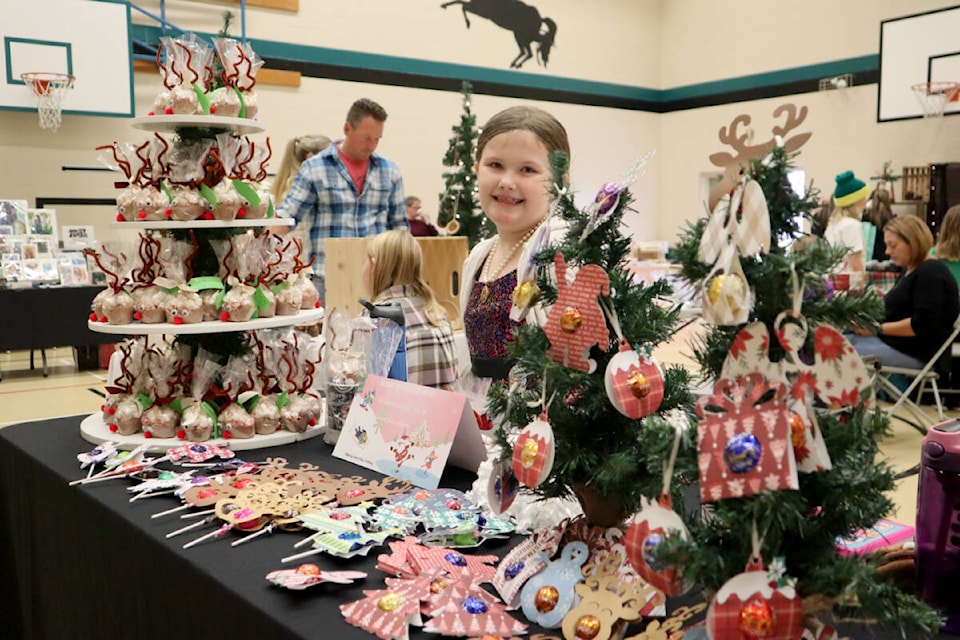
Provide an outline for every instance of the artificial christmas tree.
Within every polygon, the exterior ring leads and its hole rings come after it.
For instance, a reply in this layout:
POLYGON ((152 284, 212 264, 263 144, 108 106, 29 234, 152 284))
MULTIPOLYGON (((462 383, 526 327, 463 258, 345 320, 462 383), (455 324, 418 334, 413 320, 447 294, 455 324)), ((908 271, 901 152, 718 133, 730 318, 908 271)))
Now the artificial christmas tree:
POLYGON ((444 173, 445 189, 440 196, 438 212, 438 226, 447 228, 450 234, 468 237, 470 249, 481 240, 494 234, 495 228, 490 220, 483 214, 477 199, 476 176, 474 169, 474 156, 478 131, 476 125, 476 116, 471 112, 472 89, 470 82, 463 82, 461 91, 463 96, 463 110, 459 124, 454 126, 448 149, 443 160, 443 166, 450 168, 444 173))
POLYGON ((807 613, 838 612, 902 629, 914 637, 933 632, 939 626, 936 614, 915 598, 878 579, 875 560, 838 554, 836 541, 873 525, 893 507, 885 493, 893 488, 894 473, 878 456, 878 441, 888 433, 889 421, 881 410, 866 405, 869 374, 838 330, 855 323, 867 327, 882 315, 882 302, 872 290, 833 293, 829 277, 845 252, 818 239, 801 239, 797 216, 808 216, 818 203, 813 189, 798 196, 786 180, 795 156, 779 144, 765 158, 751 160, 738 190, 755 183, 765 196, 770 222, 768 252, 735 250, 733 259, 738 275, 718 272, 704 257, 704 245, 713 242, 737 244, 734 232, 704 241, 712 226, 734 228, 744 220, 734 197, 721 202, 710 218, 690 223, 672 252, 687 280, 703 284, 705 318, 719 278, 742 277, 753 295, 743 321, 721 321, 710 327, 694 350, 704 380, 719 381, 713 397, 701 401, 700 495, 710 504, 708 514, 689 522, 690 538, 670 537, 657 551, 662 561, 682 566, 684 577, 716 593, 760 553, 766 558, 782 557, 807 613), (818 462, 791 472, 788 484, 751 486, 747 475, 760 469, 766 455, 778 455, 785 439, 799 462, 812 454, 818 462), (774 423, 785 428, 776 441, 759 442, 754 434, 765 433, 774 431, 774 423), (749 422, 742 411, 756 411, 765 418, 749 422), (765 410, 779 397, 789 404, 765 410), (763 533, 758 541, 751 528, 763 533), (734 407, 725 414, 724 402, 734 407))

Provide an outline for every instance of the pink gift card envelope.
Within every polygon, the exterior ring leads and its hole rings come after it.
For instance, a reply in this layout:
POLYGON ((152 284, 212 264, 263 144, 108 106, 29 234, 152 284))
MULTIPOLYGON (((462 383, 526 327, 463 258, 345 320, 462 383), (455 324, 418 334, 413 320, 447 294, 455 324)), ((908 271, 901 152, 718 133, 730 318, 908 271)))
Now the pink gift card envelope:
POLYGON ((449 463, 475 473, 487 454, 470 404, 465 395, 371 375, 366 378, 361 391, 356 394, 333 452, 334 456, 385 475, 404 479, 421 488, 437 489, 444 467, 449 463))

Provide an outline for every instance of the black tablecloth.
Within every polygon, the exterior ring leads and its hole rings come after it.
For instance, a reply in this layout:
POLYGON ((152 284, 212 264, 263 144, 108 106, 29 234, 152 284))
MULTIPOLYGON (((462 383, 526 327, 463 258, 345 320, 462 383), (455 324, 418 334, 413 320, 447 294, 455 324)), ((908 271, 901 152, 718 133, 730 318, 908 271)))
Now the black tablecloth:
POLYGON ((122 336, 91 332, 87 325, 92 300, 104 288, 95 286, 76 287, 50 287, 15 289, 0 289, 0 350, 20 350, 110 343, 122 340, 122 336))
MULTIPOLYGON (((344 622, 337 605, 361 598, 363 590, 384 588, 384 574, 375 568, 376 557, 387 549, 375 547, 367 557, 345 560, 318 554, 307 560, 326 570, 365 570, 369 577, 352 585, 319 585, 300 592, 275 588, 264 579, 269 571, 297 566, 280 564, 281 558, 296 552, 292 545, 304 535, 280 532, 231 548, 232 533, 183 551, 182 545, 203 533, 190 532, 168 540, 164 535, 185 525, 176 515, 151 520, 150 515, 176 505, 174 498, 160 497, 129 502, 128 481, 118 480, 69 488, 68 481, 83 477, 75 455, 93 448, 78 435, 82 415, 0 428, 0 638, 300 638, 342 640, 369 640, 375 636, 344 622)), ((293 467, 309 461, 332 473, 364 476, 363 469, 330 456, 331 448, 318 438, 291 445, 239 453, 246 460, 257 461, 272 457, 285 457, 293 467)), ((441 486, 466 490, 474 475, 449 467, 442 476, 441 486)), ((841 634, 859 638, 899 638, 898 634, 863 628, 843 630, 841 634)), ((484 543, 476 552, 503 555, 519 538, 484 543)), ((703 602, 697 594, 670 602, 668 607, 703 602)), ((438 637, 413 628, 411 640, 438 637)), ((531 625, 528 636, 532 640, 543 631, 531 625)), ((645 625, 632 626, 627 636, 639 633, 645 625)), ((560 638, 559 629, 539 638, 560 638)))

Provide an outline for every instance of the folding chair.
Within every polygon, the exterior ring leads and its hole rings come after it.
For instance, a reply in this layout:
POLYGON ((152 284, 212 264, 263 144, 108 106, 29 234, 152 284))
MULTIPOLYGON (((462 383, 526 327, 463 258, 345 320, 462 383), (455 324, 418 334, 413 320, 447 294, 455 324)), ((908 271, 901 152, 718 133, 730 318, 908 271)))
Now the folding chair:
POLYGON ((874 379, 875 389, 884 391, 895 400, 888 412, 891 418, 895 417, 910 425, 925 435, 931 419, 916 402, 910 399, 915 390, 920 398, 928 384, 934 398, 940 423, 945 420, 938 380, 941 374, 949 373, 954 350, 960 357, 960 348, 955 348, 954 343, 960 333, 960 314, 953 323, 953 331, 926 364, 920 369, 886 366, 877 360, 874 361, 875 373, 874 379), (906 390, 901 391, 889 378, 894 375, 904 376, 912 379, 906 390), (918 421, 916 423, 896 413, 901 407, 918 421))

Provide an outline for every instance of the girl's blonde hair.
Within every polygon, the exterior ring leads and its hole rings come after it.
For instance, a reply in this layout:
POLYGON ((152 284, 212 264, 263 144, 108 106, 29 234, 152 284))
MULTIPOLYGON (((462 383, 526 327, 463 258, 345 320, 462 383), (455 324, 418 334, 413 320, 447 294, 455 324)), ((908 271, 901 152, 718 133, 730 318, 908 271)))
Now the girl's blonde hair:
POLYGON ((318 153, 328 147, 332 142, 330 138, 322 135, 308 135, 293 137, 287 144, 279 170, 273 182, 272 194, 275 205, 280 205, 292 186, 302 164, 309 155, 318 153))
POLYGON ((938 237, 938 241, 935 248, 936 258, 955 261, 960 259, 960 205, 954 205, 948 209, 944 216, 938 237))
POLYGON ((441 326, 448 321, 447 313, 437 300, 431 288, 422 278, 422 252, 417 241, 409 231, 397 229, 381 233, 369 239, 367 243, 367 254, 376 262, 372 273, 371 292, 374 301, 386 290, 394 286, 403 285, 412 293, 425 301, 424 313, 433 326, 441 326))
POLYGON ((836 207, 832 213, 830 220, 832 222, 836 222, 840 220, 844 217, 848 217, 859 222, 862 218, 862 216, 867 200, 866 198, 863 199, 845 207, 836 207))

